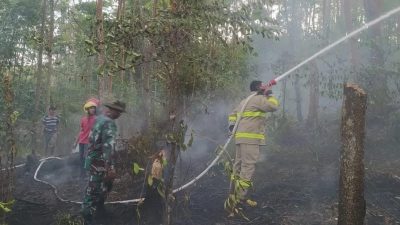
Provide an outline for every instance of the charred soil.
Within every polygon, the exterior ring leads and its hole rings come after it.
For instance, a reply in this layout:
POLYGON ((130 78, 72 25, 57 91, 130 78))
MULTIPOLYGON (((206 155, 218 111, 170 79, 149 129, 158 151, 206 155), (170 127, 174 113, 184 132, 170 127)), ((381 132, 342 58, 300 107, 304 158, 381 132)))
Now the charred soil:
MULTIPOLYGON (((227 218, 228 213, 223 209, 224 201, 228 194, 229 182, 223 171, 222 165, 216 166, 203 178, 192 187, 176 195, 176 207, 173 224, 184 225, 209 225, 246 224, 259 225, 272 224, 287 225, 291 224, 318 225, 323 224, 330 225, 337 224, 338 181, 340 145, 333 130, 316 141, 305 133, 298 129, 295 140, 299 140, 296 145, 291 141, 272 144, 262 148, 262 157, 257 165, 254 184, 249 197, 258 202, 257 207, 245 207, 244 211, 249 220, 239 217, 227 218)), ((400 201, 395 197, 400 196, 400 153, 389 147, 377 157, 377 145, 366 142, 366 158, 365 197, 367 205, 366 225, 386 224, 400 224, 400 201)), ((32 172, 18 170, 15 197, 16 201, 7 219, 9 225, 46 225, 59 224, 60 215, 71 215, 71 219, 79 219, 80 205, 62 202, 56 198, 52 188, 48 185, 34 181, 32 172)), ((66 199, 81 201, 87 180, 79 178, 79 164, 76 158, 61 161, 53 160, 45 164, 39 174, 39 178, 47 181, 58 187, 59 195, 66 199)), ((154 220, 153 215, 160 213, 149 207, 143 207, 138 211, 136 205, 128 204, 105 205, 108 213, 96 216, 96 224, 113 225, 142 224, 160 224, 154 220)), ((137 198, 143 193, 143 177, 134 177, 126 169, 116 181, 108 200, 123 200, 137 198)), ((183 162, 179 173, 189 177, 204 169, 205 163, 201 162, 183 162)), ((214 155, 211 150, 209 160, 214 155)), ((178 184, 184 183, 178 180, 178 184)))

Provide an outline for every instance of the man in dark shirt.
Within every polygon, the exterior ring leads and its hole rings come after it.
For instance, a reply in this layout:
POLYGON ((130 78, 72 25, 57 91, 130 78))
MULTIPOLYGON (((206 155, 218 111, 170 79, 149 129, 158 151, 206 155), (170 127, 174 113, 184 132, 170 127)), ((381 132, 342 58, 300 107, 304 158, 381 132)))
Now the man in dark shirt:
POLYGON ((43 129, 45 154, 46 156, 55 154, 54 153, 55 145, 57 140, 58 128, 60 120, 55 111, 57 109, 53 106, 50 106, 48 110, 48 115, 47 115, 42 118, 43 129))

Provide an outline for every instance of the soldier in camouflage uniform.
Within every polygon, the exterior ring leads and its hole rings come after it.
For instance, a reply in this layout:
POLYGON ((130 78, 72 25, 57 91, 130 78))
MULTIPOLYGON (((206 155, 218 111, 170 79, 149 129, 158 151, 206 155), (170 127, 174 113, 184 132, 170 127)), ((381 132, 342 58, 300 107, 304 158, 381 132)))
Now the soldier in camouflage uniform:
POLYGON ((85 169, 89 171, 89 181, 85 193, 82 206, 82 214, 85 221, 84 225, 88 225, 92 224, 94 211, 103 209, 107 193, 111 191, 112 184, 116 174, 114 166, 115 164, 113 157, 114 146, 117 128, 114 120, 120 117, 121 113, 125 111, 125 103, 118 101, 108 104, 104 104, 105 108, 104 114, 96 118, 96 122, 92 129, 89 138, 88 154, 85 160, 85 169))

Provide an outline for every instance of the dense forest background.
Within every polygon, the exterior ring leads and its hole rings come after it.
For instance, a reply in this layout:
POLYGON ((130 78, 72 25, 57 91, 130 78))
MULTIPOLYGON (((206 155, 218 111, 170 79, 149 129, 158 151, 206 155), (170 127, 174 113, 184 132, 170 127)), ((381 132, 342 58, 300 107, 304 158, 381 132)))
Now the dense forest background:
MULTIPOLYGON (((168 134, 177 133, 180 121, 184 121, 194 135, 193 149, 201 149, 210 147, 198 140, 204 133, 220 141, 227 137, 227 115, 234 105, 248 94, 248 85, 253 78, 267 81, 285 72, 314 53, 357 28, 400 5, 396 0, 116 0, 1 0, 0 5, 0 68, 1 84, 0 109, 2 120, 0 131, 0 168, 7 168, 16 164, 31 154, 42 156, 41 120, 50 105, 56 106, 62 122, 56 155, 68 155, 79 128, 79 118, 84 114, 83 105, 87 98, 97 97, 103 102, 119 99, 127 103, 128 111, 117 123, 121 140, 140 139, 135 147, 147 156, 157 150, 157 144, 168 134)), ((340 118, 343 84, 350 81, 359 84, 368 93, 367 143, 372 143, 382 149, 393 151, 400 140, 400 113, 399 109, 400 81, 400 14, 389 18, 351 39, 297 70, 272 89, 281 102, 280 108, 269 120, 268 134, 270 142, 269 147, 280 149, 279 144, 292 139, 298 129, 306 130, 311 140, 317 140, 335 127, 340 118)), ((1 181, 0 203, 13 199, 15 173, 1 171, 1 181)), ((176 140, 176 152, 184 150, 187 146, 176 140)), ((204 153, 189 148, 196 156, 204 153)), ((317 156, 318 152, 314 147, 312 153, 317 156)), ((130 161, 141 161, 134 157, 130 161)))

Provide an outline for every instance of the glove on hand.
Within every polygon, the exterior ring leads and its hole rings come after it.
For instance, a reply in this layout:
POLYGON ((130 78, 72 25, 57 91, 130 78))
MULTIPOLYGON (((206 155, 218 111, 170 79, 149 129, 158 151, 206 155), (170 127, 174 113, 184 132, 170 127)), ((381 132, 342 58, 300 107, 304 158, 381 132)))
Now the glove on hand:
POLYGON ((272 90, 266 90, 264 93, 265 96, 269 96, 272 95, 272 90))
POLYGON ((117 176, 115 169, 111 169, 109 170, 108 170, 104 178, 105 181, 113 181, 117 176))
POLYGON ((234 125, 230 125, 229 127, 229 131, 232 132, 234 128, 234 125))
POLYGON ((111 191, 113 187, 113 181, 111 180, 106 180, 108 181, 104 181, 104 185, 106 193, 107 192, 111 192, 111 191))

